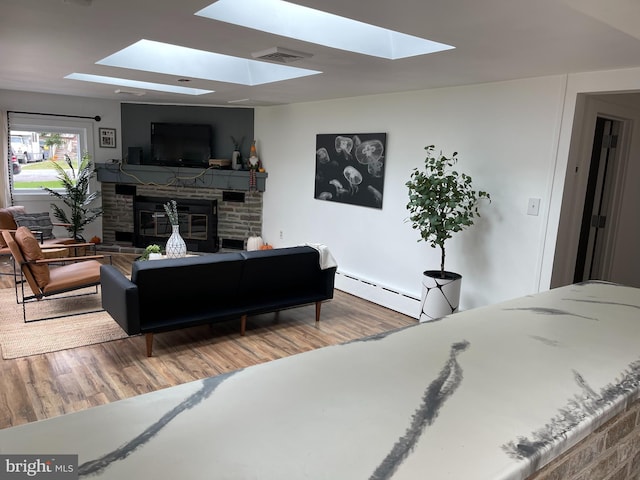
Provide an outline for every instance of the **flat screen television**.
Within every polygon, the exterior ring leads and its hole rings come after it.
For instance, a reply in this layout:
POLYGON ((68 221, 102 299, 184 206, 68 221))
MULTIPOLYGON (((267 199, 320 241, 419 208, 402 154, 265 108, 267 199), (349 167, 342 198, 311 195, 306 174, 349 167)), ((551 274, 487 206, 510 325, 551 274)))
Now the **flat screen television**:
POLYGON ((163 123, 153 122, 151 126, 151 160, 148 164, 168 166, 181 166, 199 168, 208 168, 209 160, 212 156, 212 130, 211 125, 203 124, 163 123))

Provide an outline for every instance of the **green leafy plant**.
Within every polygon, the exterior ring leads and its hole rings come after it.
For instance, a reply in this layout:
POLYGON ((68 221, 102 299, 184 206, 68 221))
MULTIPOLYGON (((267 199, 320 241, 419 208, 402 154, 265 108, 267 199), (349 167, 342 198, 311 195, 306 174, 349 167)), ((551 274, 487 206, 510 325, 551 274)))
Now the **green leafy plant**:
POLYGON ((445 241, 452 237, 453 233, 458 232, 474 224, 474 219, 479 216, 478 203, 481 198, 490 201, 490 194, 484 191, 475 191, 472 187, 472 179, 469 175, 453 170, 457 160, 457 151, 448 158, 441 153, 434 155, 435 146, 431 145, 424 148, 427 152, 423 171, 415 167, 409 181, 405 184, 409 190, 409 201, 406 207, 410 213, 409 219, 412 223, 412 228, 418 230, 420 237, 419 241, 425 240, 434 248, 439 247, 441 251, 441 278, 445 278, 445 241))
POLYGON ((78 241, 85 241, 82 235, 85 227, 103 214, 102 208, 90 206, 100 195, 99 190, 89 193, 90 181, 95 174, 89 153, 85 151, 76 171, 69 156, 65 155, 66 168, 62 163, 52 162, 53 167, 56 171, 58 179, 62 185, 62 189, 54 189, 47 187, 42 187, 45 191, 62 201, 70 213, 56 204, 51 204, 55 218, 63 224, 67 224, 66 228, 72 238, 78 241))
POLYGON ((172 226, 176 226, 179 225, 179 218, 177 210, 177 204, 175 200, 171 200, 163 205, 165 211, 167 215, 172 226))
POLYGON ((155 244, 151 244, 146 247, 139 260, 143 261, 148 260, 151 253, 161 253, 161 249, 159 245, 155 244))

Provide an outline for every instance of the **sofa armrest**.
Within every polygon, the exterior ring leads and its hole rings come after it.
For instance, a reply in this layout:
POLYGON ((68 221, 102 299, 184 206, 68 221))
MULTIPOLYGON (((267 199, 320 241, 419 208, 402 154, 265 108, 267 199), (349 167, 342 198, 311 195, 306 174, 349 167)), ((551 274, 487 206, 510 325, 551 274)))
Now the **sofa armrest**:
POLYGON ((338 267, 331 267, 321 271, 321 275, 323 276, 323 285, 325 294, 327 299, 332 299, 334 294, 335 276, 338 267))
POLYGON ((139 313, 138 288, 136 284, 131 281, 112 265, 102 265, 100 271, 102 298, 102 306, 123 329, 127 334, 132 335, 141 333, 139 313))

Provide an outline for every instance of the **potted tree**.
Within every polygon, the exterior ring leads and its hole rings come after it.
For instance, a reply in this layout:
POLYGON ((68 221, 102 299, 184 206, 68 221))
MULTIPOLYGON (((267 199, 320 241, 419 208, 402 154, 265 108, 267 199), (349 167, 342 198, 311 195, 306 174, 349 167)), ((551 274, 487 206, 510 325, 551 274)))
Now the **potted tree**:
POLYGON ((434 155, 435 147, 431 145, 424 148, 427 152, 423 171, 415 167, 406 185, 409 190, 409 200, 406 207, 410 213, 409 219, 413 229, 418 230, 420 237, 417 241, 425 241, 435 248, 440 247, 441 259, 439 270, 427 270, 423 272, 423 282, 420 321, 428 321, 453 313, 458 310, 462 275, 444 270, 446 257, 445 242, 454 234, 474 224, 475 217, 479 217, 478 202, 482 199, 490 200, 490 194, 484 191, 474 191, 471 176, 453 169, 458 160, 456 151, 449 158, 441 153, 434 155))
POLYGON ((69 156, 65 154, 65 162, 66 166, 58 162, 52 162, 62 187, 61 189, 54 189, 43 186, 44 190, 62 201, 69 211, 69 214, 57 204, 51 204, 55 218, 67 225, 66 229, 74 240, 84 242, 82 234, 86 225, 92 222, 102 215, 103 211, 101 207, 91 207, 91 205, 100 195, 99 191, 89 192, 90 181, 95 173, 88 152, 84 152, 77 170, 73 167, 73 163, 69 156))

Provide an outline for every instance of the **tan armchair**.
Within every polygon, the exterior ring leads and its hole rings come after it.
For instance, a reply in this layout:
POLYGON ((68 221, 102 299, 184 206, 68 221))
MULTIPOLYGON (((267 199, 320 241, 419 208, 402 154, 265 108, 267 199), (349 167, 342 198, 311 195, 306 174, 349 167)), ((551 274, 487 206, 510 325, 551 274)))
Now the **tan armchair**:
MULTIPOLYGON (((88 287, 94 287, 97 295, 100 282, 100 269, 101 263, 97 260, 107 258, 103 255, 95 255, 78 257, 46 258, 43 248, 30 230, 26 227, 19 227, 14 231, 2 230, 2 236, 13 257, 16 268, 16 302, 22 305, 24 321, 27 323, 26 304, 33 301, 38 301, 88 287), (25 291, 25 283, 32 293, 25 291)), ((38 321, 57 317, 37 318, 38 321)))

